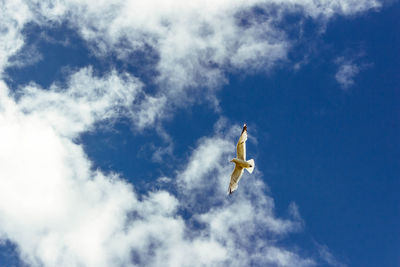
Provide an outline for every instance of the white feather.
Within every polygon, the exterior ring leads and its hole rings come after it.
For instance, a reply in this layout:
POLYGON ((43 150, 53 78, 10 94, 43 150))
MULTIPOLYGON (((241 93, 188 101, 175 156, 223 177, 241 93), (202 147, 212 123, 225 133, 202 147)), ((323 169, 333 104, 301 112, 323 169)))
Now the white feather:
POLYGON ((245 169, 251 174, 253 172, 255 165, 254 160, 252 159, 246 161, 252 166, 245 169))

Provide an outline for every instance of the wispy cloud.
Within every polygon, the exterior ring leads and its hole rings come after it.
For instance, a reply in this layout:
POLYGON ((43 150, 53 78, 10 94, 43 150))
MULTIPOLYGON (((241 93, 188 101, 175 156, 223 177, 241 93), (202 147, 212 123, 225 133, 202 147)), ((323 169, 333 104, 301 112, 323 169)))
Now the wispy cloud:
POLYGON ((21 68, 30 65, 32 65, 42 60, 43 60, 43 56, 37 49, 35 45, 31 45, 33 46, 27 47, 23 50, 20 50, 17 54, 10 57, 9 62, 9 66, 14 67, 21 68))
POLYGON ((367 63, 362 61, 363 53, 359 53, 352 56, 341 56, 335 59, 335 63, 338 67, 335 77, 336 81, 338 82, 342 89, 347 90, 355 84, 355 80, 358 74, 373 65, 372 63, 367 63))
POLYGON ((17 53, 23 46, 24 42, 24 38, 22 32, 23 28, 27 22, 32 20, 33 16, 28 7, 23 1, 16 0, 18 1, 4 2, 0 3, 0 15, 2 19, 0 23, 0 75, 3 73, 4 69, 9 63, 9 58, 17 53))
POLYGON ((141 90, 142 85, 140 81, 128 74, 119 74, 114 71, 107 76, 101 77, 97 77, 93 74, 92 67, 82 69, 71 75, 67 83, 66 88, 61 88, 54 83, 47 91, 35 84, 31 84, 23 88, 19 91, 18 108, 26 114, 34 114, 39 117, 41 121, 53 127, 56 131, 62 135, 70 137, 76 137, 80 134, 91 129, 91 127, 96 121, 111 119, 114 117, 123 116, 129 117, 132 108, 132 104, 136 96, 141 90))
POLYGON ((339 267, 345 267, 348 266, 338 260, 332 253, 327 246, 323 245, 317 244, 319 254, 323 261, 330 265, 328 266, 339 267))
POLYGON ((336 64, 338 64, 338 69, 336 75, 335 73, 335 78, 336 80, 340 85, 343 89, 347 89, 353 85, 354 85, 354 80, 355 76, 359 73, 360 69, 360 67, 351 60, 347 60, 342 57, 338 57, 340 58, 336 59, 336 64))

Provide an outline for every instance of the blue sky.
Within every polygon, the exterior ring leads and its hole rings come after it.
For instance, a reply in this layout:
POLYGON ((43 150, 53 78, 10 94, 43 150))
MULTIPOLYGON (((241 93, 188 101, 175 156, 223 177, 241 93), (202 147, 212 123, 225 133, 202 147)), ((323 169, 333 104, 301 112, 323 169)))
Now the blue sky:
POLYGON ((307 1, 192 1, 190 5, 184 1, 68 1, 21 1, 0 3, 0 66, 0 266, 398 266, 400 262, 400 196, 400 142, 399 137, 400 39, 399 24, 400 4, 396 1, 361 0, 307 1), (237 191, 231 197, 226 196, 233 164, 228 161, 235 156, 235 145, 245 121, 248 127, 247 157, 255 159, 256 167, 254 174, 244 174, 237 191))

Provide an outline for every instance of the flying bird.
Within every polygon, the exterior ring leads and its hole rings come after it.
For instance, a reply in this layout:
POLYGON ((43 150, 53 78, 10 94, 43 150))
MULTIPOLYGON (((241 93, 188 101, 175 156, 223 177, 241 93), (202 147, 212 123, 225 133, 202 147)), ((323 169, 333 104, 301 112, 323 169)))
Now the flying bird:
POLYGON ((229 186, 228 193, 229 195, 233 193, 237 189, 238 185, 238 183, 245 169, 250 173, 252 173, 254 169, 255 164, 253 159, 247 160, 246 162, 246 150, 247 130, 247 126, 248 125, 244 124, 242 132, 237 144, 237 158, 234 158, 230 161, 235 163, 235 167, 231 175, 231 178, 229 186))

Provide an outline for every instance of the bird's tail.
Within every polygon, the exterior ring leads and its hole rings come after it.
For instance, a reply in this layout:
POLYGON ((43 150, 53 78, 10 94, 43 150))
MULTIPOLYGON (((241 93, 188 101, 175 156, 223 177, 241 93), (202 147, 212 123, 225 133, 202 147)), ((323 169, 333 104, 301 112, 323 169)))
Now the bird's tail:
POLYGON ((254 160, 252 159, 248 160, 247 159, 247 164, 248 162, 251 166, 252 167, 244 168, 250 173, 252 173, 254 169, 255 165, 254 160))

